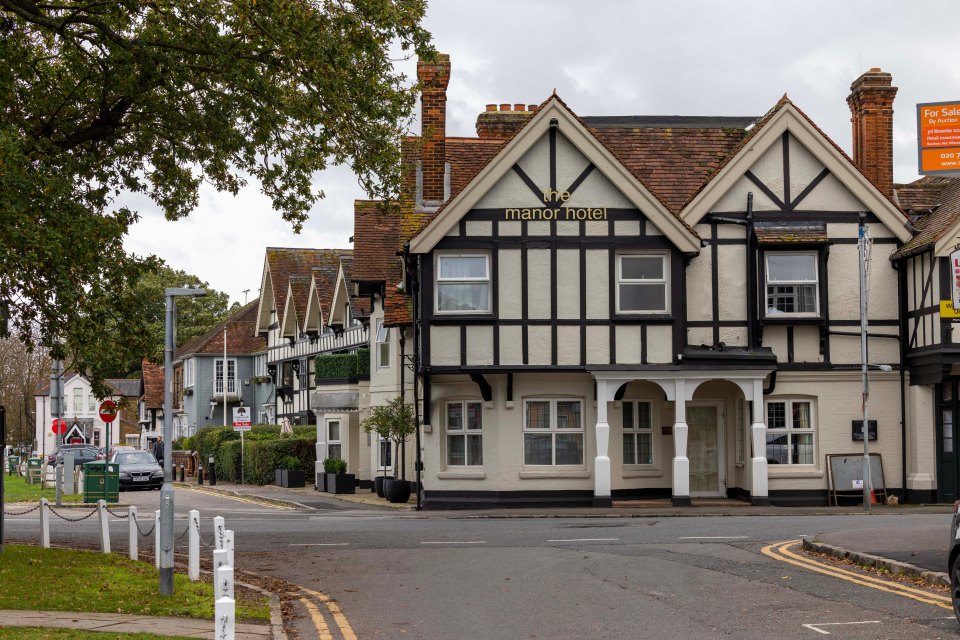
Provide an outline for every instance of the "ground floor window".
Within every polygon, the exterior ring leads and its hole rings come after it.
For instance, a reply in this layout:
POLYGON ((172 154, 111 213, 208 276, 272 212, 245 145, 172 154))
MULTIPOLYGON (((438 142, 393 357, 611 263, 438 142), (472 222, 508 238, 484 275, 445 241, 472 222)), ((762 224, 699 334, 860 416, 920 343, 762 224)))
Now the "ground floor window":
POLYGON ((583 401, 567 399, 525 399, 524 418, 524 464, 535 466, 582 465, 584 460, 584 439, 582 415, 583 401))
POLYGON ((378 470, 388 470, 393 467, 392 456, 392 442, 386 438, 380 438, 378 452, 378 470))
POLYGON ((647 401, 623 400, 622 404, 623 412, 623 464, 628 465, 652 465, 654 461, 653 455, 652 403, 647 401))
POLYGON ((326 424, 327 428, 327 458, 342 458, 342 449, 340 429, 340 420, 328 420, 326 424))
POLYGON ((482 466, 483 462, 482 453, 482 402, 456 401, 446 403, 446 430, 447 464, 451 466, 482 466))
POLYGON ((93 444, 98 447, 101 446, 101 433, 99 430, 95 430, 93 434, 93 444))
POLYGON ((775 464, 812 465, 815 461, 814 447, 815 441, 814 409, 812 400, 783 399, 767 401, 767 423, 766 454, 768 463, 775 464))
POLYGON ((140 437, 137 435, 125 435, 125 444, 128 446, 132 446, 136 447, 139 445, 139 441, 140 437))

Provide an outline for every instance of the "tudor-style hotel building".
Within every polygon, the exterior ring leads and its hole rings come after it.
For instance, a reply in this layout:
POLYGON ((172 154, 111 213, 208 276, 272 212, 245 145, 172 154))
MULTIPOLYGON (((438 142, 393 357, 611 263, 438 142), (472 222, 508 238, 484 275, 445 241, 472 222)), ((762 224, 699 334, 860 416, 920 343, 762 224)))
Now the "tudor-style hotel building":
MULTIPOLYGON (((477 119, 478 138, 445 137, 445 91, 451 72, 447 56, 419 64, 425 137, 407 149, 411 193, 393 224, 405 253, 406 286, 390 281, 372 298, 387 326, 398 326, 418 344, 423 418, 422 439, 424 506, 438 508, 490 504, 609 504, 620 497, 669 497, 680 506, 699 496, 735 496, 757 504, 827 500, 826 454, 862 452, 851 424, 861 416, 858 255, 857 240, 861 223, 873 239, 869 307, 869 363, 893 365, 893 372, 871 371, 871 413, 879 424, 871 450, 881 454, 886 487, 923 499, 932 497, 935 447, 928 387, 911 386, 902 369, 899 262, 890 259, 912 236, 908 218, 894 201, 891 152, 893 94, 890 75, 873 69, 855 81, 848 102, 854 118, 854 161, 785 96, 761 118, 637 117, 580 117, 555 94, 536 107, 492 105, 477 119)), ((357 254, 363 241, 358 207, 357 254)))

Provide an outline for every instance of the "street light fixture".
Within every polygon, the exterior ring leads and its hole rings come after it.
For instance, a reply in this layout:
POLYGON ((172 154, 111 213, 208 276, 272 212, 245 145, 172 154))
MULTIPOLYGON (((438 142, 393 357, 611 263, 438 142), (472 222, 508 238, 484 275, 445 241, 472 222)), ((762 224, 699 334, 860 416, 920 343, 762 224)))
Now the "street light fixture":
POLYGON ((160 550, 159 590, 161 595, 169 596, 174 594, 173 568, 174 518, 174 491, 172 483, 172 435, 173 380, 172 367, 175 344, 176 312, 175 297, 197 297, 206 295, 206 291, 192 286, 178 288, 165 288, 164 400, 163 407, 163 463, 164 479, 160 495, 160 550))

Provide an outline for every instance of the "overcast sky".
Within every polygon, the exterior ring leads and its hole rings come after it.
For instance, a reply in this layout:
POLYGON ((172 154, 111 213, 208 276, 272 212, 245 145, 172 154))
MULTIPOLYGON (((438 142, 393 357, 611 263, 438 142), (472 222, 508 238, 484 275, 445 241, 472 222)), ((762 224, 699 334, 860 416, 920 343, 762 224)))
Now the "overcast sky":
MULTIPOLYGON (((900 183, 917 177, 915 103, 960 100, 960 65, 955 64, 960 30, 957 0, 845 0, 663 1, 617 0, 433 0, 424 26, 432 33, 438 50, 451 55, 452 71, 448 92, 447 135, 474 136, 476 117, 487 103, 539 103, 555 90, 578 115, 701 115, 760 116, 785 93, 849 154, 851 145, 850 114, 845 101, 852 80, 874 66, 891 73, 899 91, 895 102, 894 173, 900 183)), ((125 243, 129 252, 160 255, 172 266, 193 273, 238 301, 258 296, 265 247, 351 247, 353 199, 365 197, 348 167, 336 167, 316 177, 327 197, 314 207, 301 235, 295 235, 253 183, 236 197, 203 189, 198 208, 187 219, 168 223, 148 201, 134 201, 142 216, 125 243)), ((416 76, 414 61, 401 66, 410 77, 416 76)))

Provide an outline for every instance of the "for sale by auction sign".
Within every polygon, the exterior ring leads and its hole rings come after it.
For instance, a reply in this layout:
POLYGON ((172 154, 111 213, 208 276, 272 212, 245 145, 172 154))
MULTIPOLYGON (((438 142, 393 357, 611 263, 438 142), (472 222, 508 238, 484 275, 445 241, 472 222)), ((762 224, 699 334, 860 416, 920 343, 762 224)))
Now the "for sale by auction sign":
POLYGON ((919 174, 933 174, 960 173, 960 101, 917 104, 919 158, 919 174))

